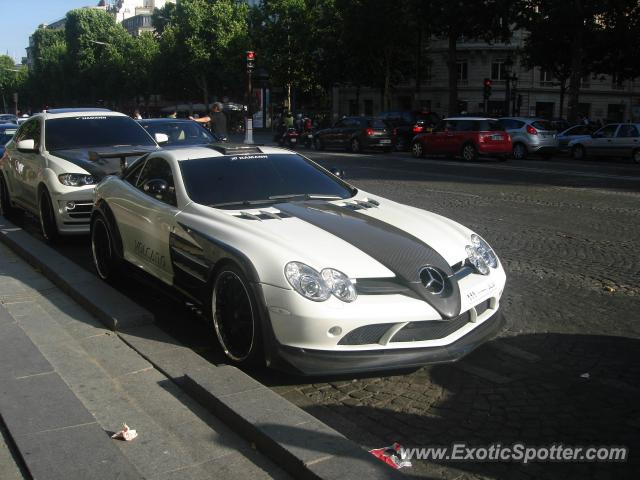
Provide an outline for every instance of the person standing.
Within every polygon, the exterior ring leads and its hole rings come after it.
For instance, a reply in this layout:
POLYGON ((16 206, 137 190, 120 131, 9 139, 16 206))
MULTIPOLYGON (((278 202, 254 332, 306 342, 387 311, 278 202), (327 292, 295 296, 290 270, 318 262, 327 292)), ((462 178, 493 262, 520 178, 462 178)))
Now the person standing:
POLYGON ((211 115, 198 118, 190 117, 190 119, 199 123, 209 123, 212 131, 218 138, 225 140, 228 136, 226 116, 223 111, 223 105, 219 102, 214 102, 211 115))

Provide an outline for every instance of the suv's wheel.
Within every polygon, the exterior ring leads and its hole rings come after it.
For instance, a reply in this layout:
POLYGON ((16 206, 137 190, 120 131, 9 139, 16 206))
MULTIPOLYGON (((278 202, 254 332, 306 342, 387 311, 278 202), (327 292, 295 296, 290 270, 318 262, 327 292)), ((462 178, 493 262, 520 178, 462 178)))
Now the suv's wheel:
POLYGON ((240 269, 234 265, 230 264, 223 266, 216 275, 213 284, 211 298, 211 317, 217 338, 222 349, 229 360, 235 364, 241 366, 256 365, 262 358, 262 342, 257 303, 250 288, 249 283, 240 269))
POLYGON ((50 243, 55 243, 59 238, 59 232, 57 226, 53 204, 49 194, 46 188, 42 188, 39 197, 39 213, 41 232, 45 240, 50 243))
POLYGON ((527 156, 528 152, 526 147, 523 143, 517 143, 513 145, 513 149, 512 150, 514 159, 519 160, 524 160, 527 156))
POLYGON ((360 142, 357 138, 353 138, 350 143, 350 151, 353 153, 358 153, 361 151, 361 147, 360 142))
POLYGON ((10 195, 8 188, 3 175, 0 173, 0 214, 8 218, 14 218, 23 213, 23 211, 19 209, 14 208, 11 204, 10 195))
POLYGON ((464 160, 467 161, 475 161, 477 158, 477 151, 474 145, 470 144, 467 144, 463 146, 461 154, 464 160))
POLYGON ((108 223, 102 214, 97 213, 92 219, 90 230, 92 256, 95 268, 98 275, 101 279, 108 282, 112 282, 118 278, 120 271, 120 261, 116 252, 114 238, 108 223))
POLYGON ((634 150, 632 157, 634 161, 636 164, 640 164, 640 149, 635 149, 637 150, 634 150))
POLYGON ((586 152, 583 146, 581 145, 575 145, 572 150, 572 157, 577 160, 584 160, 586 157, 586 152))
POLYGON ((418 141, 414 141, 411 146, 411 152, 413 157, 418 158, 422 158, 424 155, 424 150, 422 144, 418 141))

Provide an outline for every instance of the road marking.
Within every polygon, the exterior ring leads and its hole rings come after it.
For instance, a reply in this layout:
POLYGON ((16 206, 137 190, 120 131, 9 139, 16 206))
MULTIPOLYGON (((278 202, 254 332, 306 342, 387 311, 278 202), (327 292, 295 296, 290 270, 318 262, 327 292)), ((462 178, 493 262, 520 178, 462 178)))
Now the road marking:
MULTIPOLYGON (((570 170, 557 170, 545 168, 538 168, 502 165, 480 164, 476 164, 464 162, 450 161, 445 162, 437 166, 453 165, 473 168, 501 170, 515 171, 561 175, 576 176, 591 178, 612 179, 631 181, 636 182, 640 182, 640 176, 627 176, 610 174, 582 172, 570 170)), ((421 164, 425 166, 425 160, 413 159, 401 159, 403 163, 421 164)), ((429 165, 436 165, 435 163, 429 165)))

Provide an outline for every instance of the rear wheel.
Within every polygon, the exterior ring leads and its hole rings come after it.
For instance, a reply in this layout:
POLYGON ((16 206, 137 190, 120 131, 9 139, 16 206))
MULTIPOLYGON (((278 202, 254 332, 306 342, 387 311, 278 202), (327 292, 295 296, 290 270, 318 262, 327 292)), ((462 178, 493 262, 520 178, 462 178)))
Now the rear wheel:
POLYGON ((525 145, 521 143, 516 143, 513 147, 512 151, 514 159, 518 160, 522 160, 526 159, 528 153, 527 149, 525 145))
POLYGON ((636 164, 640 164, 640 149, 636 149, 633 153, 632 157, 634 161, 636 164))
POLYGON ((0 214, 10 219, 15 218, 22 214, 23 212, 22 210, 14 208, 11 204, 10 194, 4 176, 0 173, 0 214))
POLYGON ((248 282, 240 269, 231 263, 221 267, 214 279, 211 297, 211 317, 218 341, 223 351, 229 360, 239 366, 254 366, 262 359, 262 342, 257 305, 248 282))
POLYGON ((573 147, 572 152, 572 157, 576 160, 584 160, 586 157, 586 152, 583 146, 581 145, 577 145, 573 147))
POLYGON ((92 220, 90 229, 91 247, 94 265, 98 275, 103 281, 112 282, 118 278, 120 270, 120 262, 116 254, 114 238, 107 221, 101 214, 96 214, 92 220))
POLYGON ((360 142, 357 138, 353 138, 350 143, 350 149, 351 153, 360 153, 361 151, 361 147, 360 142))
POLYGON ((415 141, 411 146, 411 150, 412 156, 416 158, 420 158, 424 157, 424 150, 422 145, 419 141, 415 141))
POLYGON ((467 144, 463 146, 461 154, 464 160, 467 161, 474 161, 476 160, 478 156, 477 151, 474 145, 470 144, 467 144))
POLYGON ((324 150, 325 148, 325 146, 321 138, 315 138, 314 141, 314 149, 320 151, 324 150))
POLYGON ((41 232, 45 240, 50 243, 55 243, 59 238, 59 232, 57 226, 53 204, 47 189, 42 187, 39 198, 39 212, 41 232))

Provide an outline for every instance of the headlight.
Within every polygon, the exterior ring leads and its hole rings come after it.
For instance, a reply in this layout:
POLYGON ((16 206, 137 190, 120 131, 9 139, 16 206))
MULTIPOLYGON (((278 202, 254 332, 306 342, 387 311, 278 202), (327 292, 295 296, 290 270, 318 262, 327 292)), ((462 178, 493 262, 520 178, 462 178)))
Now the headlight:
POLYGON ((321 273, 305 264, 298 262, 289 262, 285 267, 285 276, 290 284, 298 293, 311 300, 320 302, 328 300, 332 294, 337 298, 345 302, 352 302, 358 297, 353 282, 343 273, 337 270, 329 268, 323 269, 321 273))
POLYGON ((471 234, 471 244, 465 247, 468 258, 470 262, 478 271, 480 273, 484 275, 488 275, 490 271, 490 268, 497 268, 498 262, 497 257, 495 253, 486 241, 476 234, 471 234))
POLYGON ((321 275, 327 286, 335 297, 345 302, 352 302, 357 299, 357 293, 354 285, 348 277, 343 273, 337 270, 329 268, 322 269, 321 275))
POLYGON ((79 186, 92 185, 96 183, 94 177, 90 175, 85 174, 65 173, 58 176, 59 180, 63 185, 70 186, 79 186))

